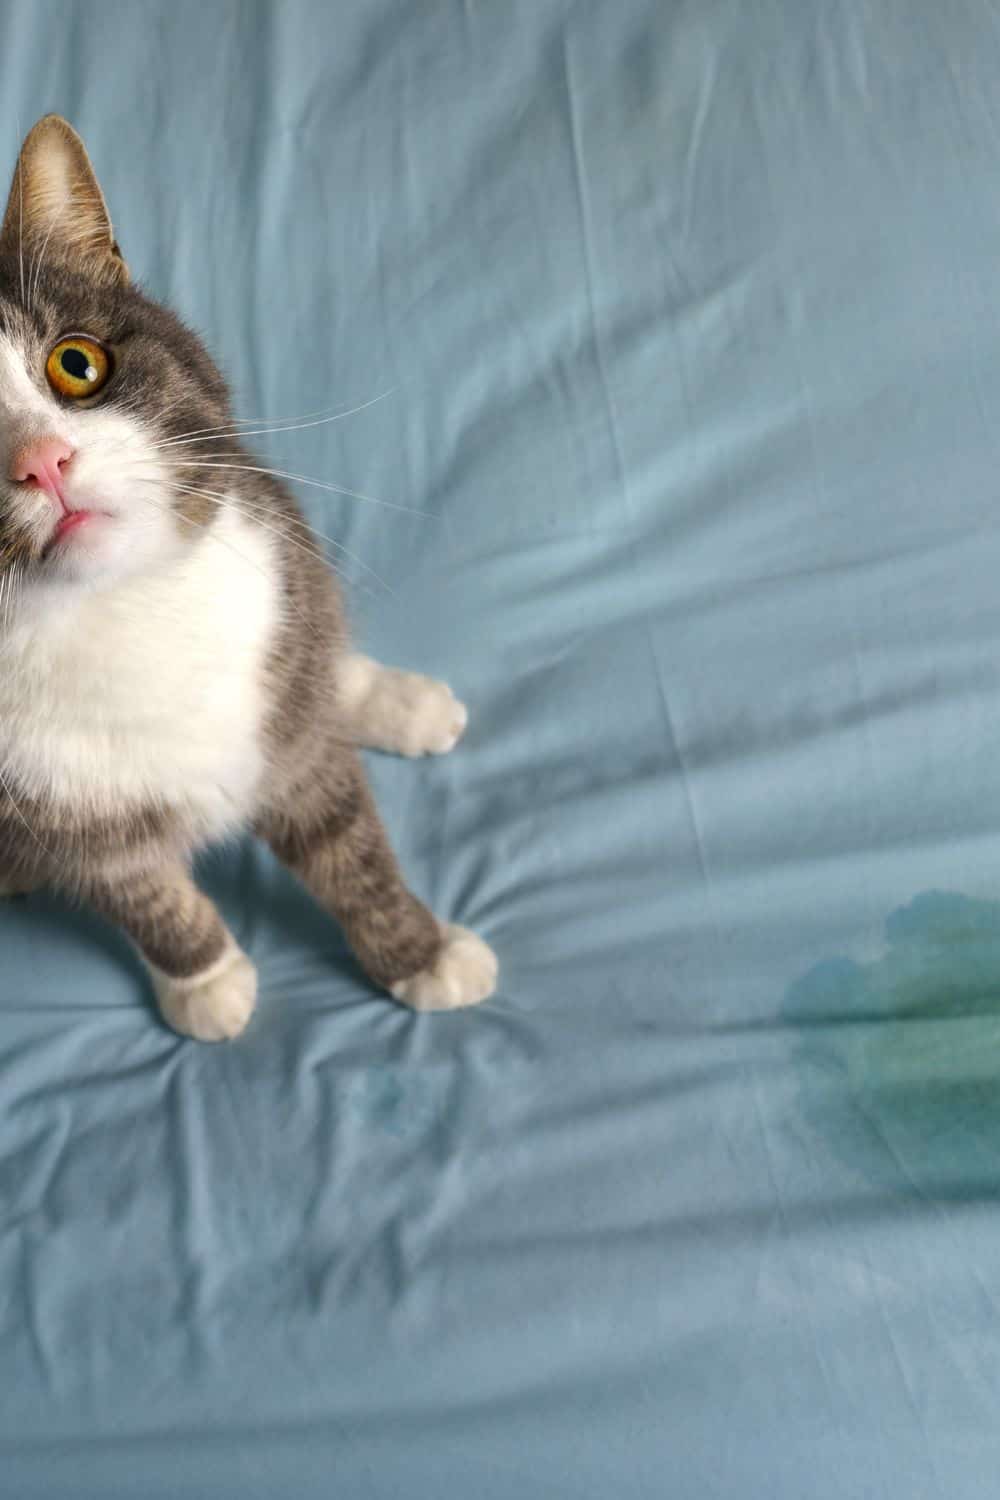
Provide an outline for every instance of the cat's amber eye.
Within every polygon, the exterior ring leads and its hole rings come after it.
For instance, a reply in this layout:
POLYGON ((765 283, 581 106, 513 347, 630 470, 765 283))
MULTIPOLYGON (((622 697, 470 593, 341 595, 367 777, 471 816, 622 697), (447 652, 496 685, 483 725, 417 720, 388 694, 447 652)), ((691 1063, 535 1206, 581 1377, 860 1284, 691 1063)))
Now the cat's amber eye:
POLYGON ((111 372, 111 362, 108 354, 99 342, 85 335, 70 335, 60 340, 52 349, 46 362, 46 376, 53 389, 62 396, 76 400, 85 399, 95 394, 106 382, 111 372))

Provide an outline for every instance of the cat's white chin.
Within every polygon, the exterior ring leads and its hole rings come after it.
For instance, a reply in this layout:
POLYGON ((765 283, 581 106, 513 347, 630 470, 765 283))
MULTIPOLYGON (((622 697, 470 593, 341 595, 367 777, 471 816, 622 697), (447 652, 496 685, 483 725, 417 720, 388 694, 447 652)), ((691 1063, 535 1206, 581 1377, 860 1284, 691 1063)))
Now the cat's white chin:
POLYGON ((82 549, 85 554, 96 544, 100 544, 101 531, 115 520, 109 512, 95 510, 78 510, 71 513, 58 524, 42 555, 46 561, 64 558, 72 558, 82 549))
POLYGON ((65 535, 54 538, 44 553, 40 576, 45 582, 91 586, 105 586, 129 579, 169 561, 183 549, 176 527, 146 522, 138 526, 129 517, 94 511, 65 535))

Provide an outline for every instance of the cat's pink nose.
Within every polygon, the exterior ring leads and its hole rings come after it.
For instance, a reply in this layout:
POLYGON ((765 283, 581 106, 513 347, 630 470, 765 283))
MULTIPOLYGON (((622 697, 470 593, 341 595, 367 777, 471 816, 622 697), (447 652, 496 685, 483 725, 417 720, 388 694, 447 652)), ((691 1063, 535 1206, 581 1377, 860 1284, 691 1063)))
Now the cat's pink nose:
POLYGON ((59 438, 47 438, 24 446, 14 457, 10 470, 10 479, 39 489, 64 506, 64 481, 63 470, 73 456, 75 450, 71 445, 59 438))

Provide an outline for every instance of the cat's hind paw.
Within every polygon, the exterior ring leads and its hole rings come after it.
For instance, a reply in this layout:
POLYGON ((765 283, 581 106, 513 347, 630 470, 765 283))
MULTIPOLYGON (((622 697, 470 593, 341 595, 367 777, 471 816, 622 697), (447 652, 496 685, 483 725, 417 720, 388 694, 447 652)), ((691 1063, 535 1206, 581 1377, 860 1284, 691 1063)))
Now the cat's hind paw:
POLYGON ((498 976, 498 961, 490 947, 471 931, 457 925, 442 925, 443 942, 435 960, 427 969, 392 986, 391 992, 396 999, 418 1011, 452 1010, 478 1004, 494 993, 498 976))
POLYGON ((153 970, 153 978, 160 1010, 167 1024, 178 1033, 205 1042, 216 1042, 233 1039, 244 1030, 254 1010, 257 990, 256 970, 247 956, 234 946, 204 974, 178 980, 153 970))

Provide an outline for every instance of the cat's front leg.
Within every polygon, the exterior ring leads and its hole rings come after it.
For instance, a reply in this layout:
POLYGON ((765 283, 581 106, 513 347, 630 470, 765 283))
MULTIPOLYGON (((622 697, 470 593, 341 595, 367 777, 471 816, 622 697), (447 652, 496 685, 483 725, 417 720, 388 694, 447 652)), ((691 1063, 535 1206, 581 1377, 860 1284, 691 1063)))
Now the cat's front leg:
POLYGON ((456 744, 466 728, 468 713, 446 684, 426 676, 387 667, 361 654, 347 654, 338 664, 338 689, 341 713, 355 744, 409 757, 448 753, 456 744))
POLYGON ((441 924, 404 884, 355 753, 333 742, 325 766, 306 765, 278 791, 273 789, 269 805, 258 817, 257 829, 284 863, 297 875, 320 903, 339 919, 355 954, 371 979, 404 1003, 421 1010, 455 1009, 479 1003, 493 993, 498 973, 496 956, 480 938, 463 928, 441 924))
POLYGON ((151 976, 162 1017, 175 1031, 202 1041, 220 1041, 233 1038, 243 1031, 254 1009, 257 986, 256 970, 230 933, 212 902, 197 888, 183 862, 163 862, 118 878, 93 878, 84 892, 93 908, 123 929, 139 948, 151 976))

